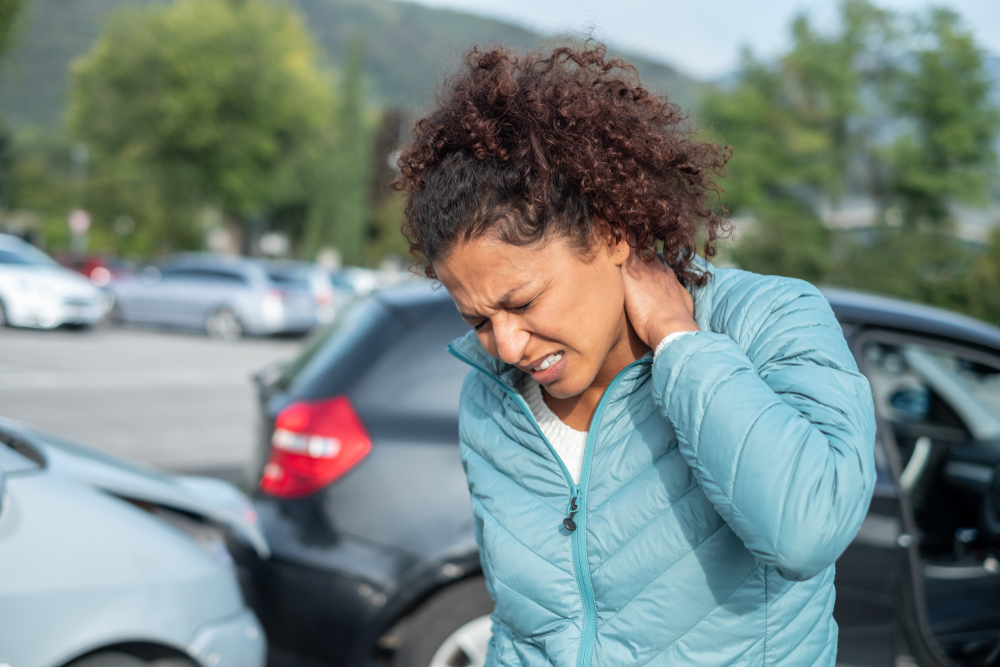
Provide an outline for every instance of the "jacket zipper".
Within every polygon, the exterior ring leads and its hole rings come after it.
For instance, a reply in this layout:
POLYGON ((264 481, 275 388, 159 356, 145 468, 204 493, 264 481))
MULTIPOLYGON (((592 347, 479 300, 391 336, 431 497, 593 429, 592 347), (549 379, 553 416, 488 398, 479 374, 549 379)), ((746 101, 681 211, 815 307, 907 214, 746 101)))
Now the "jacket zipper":
POLYGON ((496 381, 517 404, 533 425, 561 469, 570 489, 570 500, 567 510, 568 517, 563 520, 563 525, 571 534, 574 568, 584 608, 584 627, 581 639, 581 647, 578 654, 577 667, 589 667, 596 638, 596 606, 589 569, 586 546, 586 488, 589 477, 592 449, 606 400, 626 372, 633 367, 642 364, 651 364, 652 360, 645 357, 629 364, 618 373, 606 389, 599 401, 592 419, 585 448, 580 485, 576 484, 564 463, 547 438, 521 395, 493 374, 458 351, 453 345, 449 344, 448 349, 452 355, 496 381))

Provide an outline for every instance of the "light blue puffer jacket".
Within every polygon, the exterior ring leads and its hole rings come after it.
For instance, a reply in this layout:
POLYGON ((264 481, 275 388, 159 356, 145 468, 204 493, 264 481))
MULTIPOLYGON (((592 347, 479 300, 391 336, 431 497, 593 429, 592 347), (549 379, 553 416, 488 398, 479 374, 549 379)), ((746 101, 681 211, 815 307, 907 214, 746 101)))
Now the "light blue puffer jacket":
POLYGON ((496 603, 487 666, 740 665, 834 666, 838 631, 834 618, 834 562, 853 538, 865 516, 875 481, 873 454, 875 427, 870 387, 858 370, 828 303, 813 286, 800 281, 709 267, 714 276, 704 288, 692 290, 699 332, 676 339, 654 359, 651 353, 623 369, 606 391, 591 422, 581 481, 578 487, 541 433, 518 389, 522 372, 486 354, 473 333, 453 342, 451 352, 475 368, 464 384, 460 409, 461 454, 471 492, 477 538, 488 588, 496 603), (574 504, 578 507, 572 533, 562 524, 574 504))

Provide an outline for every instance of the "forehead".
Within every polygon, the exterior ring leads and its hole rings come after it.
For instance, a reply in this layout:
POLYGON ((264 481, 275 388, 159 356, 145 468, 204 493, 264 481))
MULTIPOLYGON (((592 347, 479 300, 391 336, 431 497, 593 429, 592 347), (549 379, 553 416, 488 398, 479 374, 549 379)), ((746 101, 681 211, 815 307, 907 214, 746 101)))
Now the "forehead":
POLYGON ((516 246, 488 236, 456 245, 447 256, 434 263, 435 272, 463 313, 481 313, 500 306, 504 300, 543 282, 551 275, 560 270, 564 263, 563 253, 568 249, 557 241, 527 246, 516 246))

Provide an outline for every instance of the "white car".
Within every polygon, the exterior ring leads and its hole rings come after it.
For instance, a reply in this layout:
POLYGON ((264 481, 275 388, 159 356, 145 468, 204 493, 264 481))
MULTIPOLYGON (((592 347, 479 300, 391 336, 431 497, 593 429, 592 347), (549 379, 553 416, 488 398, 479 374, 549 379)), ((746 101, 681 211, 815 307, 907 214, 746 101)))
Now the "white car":
POLYGON ((46 328, 54 328, 64 324, 89 326, 102 319, 108 311, 109 300, 91 282, 81 275, 62 267, 42 251, 14 236, 0 233, 0 325, 46 328))

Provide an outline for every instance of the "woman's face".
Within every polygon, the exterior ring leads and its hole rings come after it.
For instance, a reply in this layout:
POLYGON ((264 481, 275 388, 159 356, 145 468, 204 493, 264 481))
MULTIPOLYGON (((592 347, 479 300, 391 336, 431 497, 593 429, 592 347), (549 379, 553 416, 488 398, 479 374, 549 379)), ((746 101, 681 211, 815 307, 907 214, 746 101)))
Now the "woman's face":
POLYGON ((445 258, 434 263, 434 270, 455 301, 464 320, 475 328, 481 344, 490 354, 531 374, 555 399, 579 395, 593 385, 603 389, 624 366, 633 361, 624 306, 623 266, 629 255, 627 242, 600 241, 588 252, 572 247, 566 237, 558 237, 527 247, 511 245, 489 236, 457 245, 445 258))

